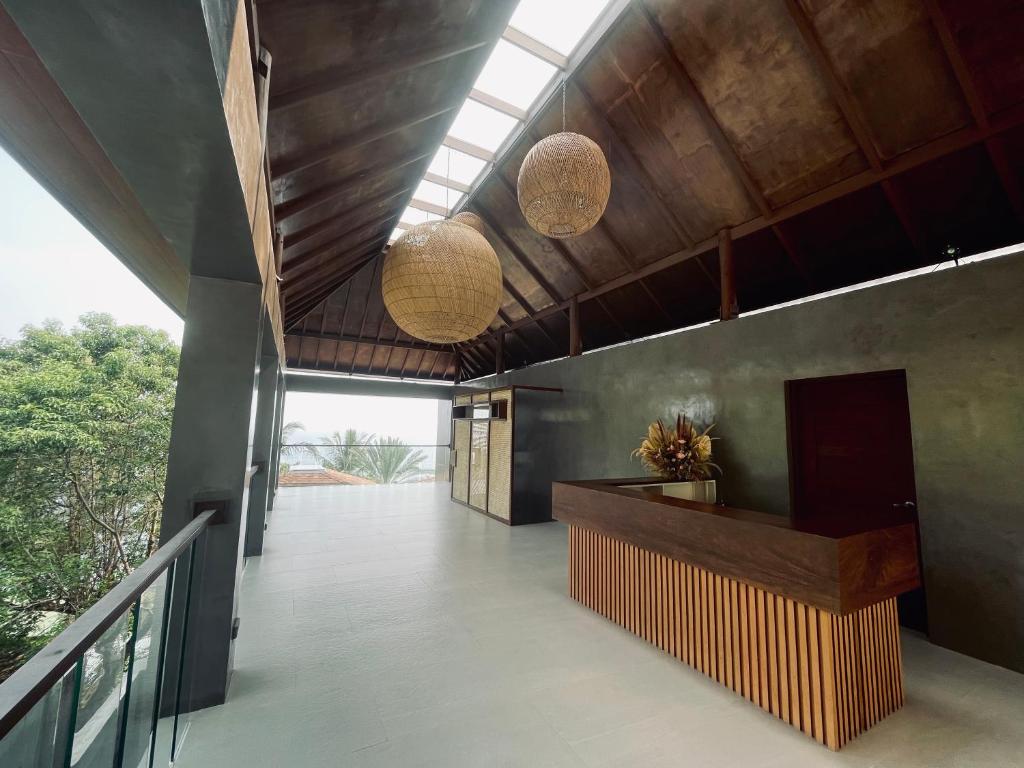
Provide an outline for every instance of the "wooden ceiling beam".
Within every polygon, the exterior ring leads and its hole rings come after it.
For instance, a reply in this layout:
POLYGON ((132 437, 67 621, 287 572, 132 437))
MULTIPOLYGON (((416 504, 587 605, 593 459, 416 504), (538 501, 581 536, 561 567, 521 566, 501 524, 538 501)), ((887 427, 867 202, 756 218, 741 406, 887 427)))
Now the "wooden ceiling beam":
POLYGON ((891 179, 885 179, 880 182, 880 186, 889 204, 899 221, 918 256, 921 264, 927 263, 927 246, 926 239, 916 221, 912 215, 904 197, 896 187, 891 179))
MULTIPOLYGON (((602 217, 597 224, 598 229, 613 245, 625 266, 628 273, 634 272, 637 268, 636 262, 626 249, 622 243, 614 234, 611 228, 602 217)), ((650 288, 646 279, 640 279, 639 285, 658 312, 666 321, 673 322, 673 318, 650 288)))
POLYGON ((379 233, 371 237, 365 239, 338 254, 329 262, 321 265, 315 269, 308 271, 296 276, 286 276, 283 282, 283 292, 290 296, 302 287, 337 273, 339 267, 343 268, 347 264, 371 250, 378 247, 384 236, 379 233))
POLYGON ((334 251, 353 235, 369 229, 377 230, 393 221, 400 214, 390 213, 371 221, 363 223, 340 234, 336 237, 320 245, 289 260, 283 264, 283 278, 290 279, 306 271, 301 268, 309 265, 318 258, 334 251))
POLYGON ((778 224, 773 224, 770 229, 785 252, 790 262, 799 274, 805 287, 809 291, 814 291, 816 284, 802 257, 799 249, 788 233, 778 224))
MULTIPOLYGON (((937 0, 925 0, 925 4, 944 51, 977 126, 987 132, 990 128, 990 119, 967 62, 946 17, 937 0)), ((994 136, 985 141, 985 147, 1006 196, 1019 221, 1024 222, 1024 193, 1020 180, 1011 168, 1005 153, 1005 147, 1000 137, 994 136)))
POLYGON ((433 152, 417 152, 406 155, 397 160, 379 164, 352 174, 337 182, 327 185, 308 193, 288 200, 274 206, 275 218, 281 222, 299 213, 327 202, 358 188, 362 185, 433 156, 433 152))
POLYGON ((662 193, 658 185, 627 140, 608 118, 606 113, 600 108, 582 81, 574 81, 575 87, 593 114, 604 123, 607 129, 616 140, 616 147, 630 158, 632 166, 638 170, 646 187, 650 190, 661 215, 669 224, 683 246, 688 247, 692 246, 694 241, 684 224, 678 219, 674 211, 663 198, 662 193))
MULTIPOLYGON (((376 259, 374 263, 367 289, 364 302, 364 307, 357 337, 362 338, 365 331, 365 325, 369 310, 371 298, 375 287, 375 283, 379 268, 383 262, 383 259, 376 259)), ((350 374, 355 372, 356 353, 359 351, 359 344, 362 342, 357 342, 350 370, 350 374)), ((372 364, 372 349, 371 351, 371 366, 372 364)))
POLYGON ((293 314, 289 319, 288 325, 289 329, 315 308, 318 303, 326 299, 343 285, 368 263, 379 254, 375 251, 370 250, 370 255, 353 264, 344 272, 337 277, 326 282, 323 287, 305 296, 299 298, 295 303, 293 314))
MULTIPOLYGON (((536 311, 524 296, 515 287, 507 278, 503 276, 503 285, 510 295, 520 306, 527 315, 533 315, 536 311)), ((537 327, 556 351, 560 349, 558 345, 550 335, 547 330, 542 324, 538 323, 537 327)), ((511 325, 511 321, 507 315, 501 309, 498 314, 507 325, 511 325)))
POLYGON ((856 142, 872 169, 879 170, 883 167, 875 140, 871 135, 863 115, 845 85, 838 76, 831 60, 823 45, 811 20, 798 0, 785 0, 788 13, 794 22, 832 97, 841 111, 856 142))
MULTIPOLYGON (((912 170, 940 158, 986 142, 1005 132, 1024 125, 1024 105, 1002 111, 986 130, 975 126, 958 130, 908 151, 890 161, 881 171, 869 169, 776 209, 770 217, 760 216, 731 228, 731 236, 736 240, 774 226, 814 209, 912 170)), ((586 301, 645 277, 651 276, 718 247, 717 235, 687 248, 673 252, 631 273, 612 280, 588 292, 579 295, 579 301, 586 301)), ((534 315, 515 322, 512 327, 521 327, 557 313, 568 311, 568 302, 562 301, 543 308, 534 315)), ((472 342, 477 344, 488 336, 483 335, 472 342)))
POLYGON ((981 129, 987 129, 989 125, 988 114, 975 85, 970 70, 948 21, 937 0, 924 0, 924 4, 944 52, 975 122, 981 129))
POLYGON ((681 87, 684 93, 692 102, 713 143, 734 175, 738 178, 763 216, 770 216, 772 210, 764 194, 756 183, 719 123, 680 59, 676 54, 669 40, 646 4, 645 0, 637 0, 634 5, 644 18, 659 44, 663 59, 668 63, 670 72, 681 87))
MULTIPOLYGON (((548 238, 551 245, 563 258, 583 285, 589 291, 594 287, 592 282, 580 264, 560 239, 548 238)), ((602 298, 598 298, 597 303, 612 322, 627 339, 632 337, 607 304, 602 298)), ((517 199, 517 192, 503 174, 497 174, 497 178, 511 196, 517 199)), ((524 253, 522 258, 526 258, 524 253)))
POLYGON ((348 65, 331 69, 307 83, 273 96, 270 100, 270 110, 279 111, 311 99, 375 80, 393 76, 481 49, 491 44, 491 39, 483 38, 468 43, 460 42, 407 53, 403 55, 391 50, 384 54, 385 61, 358 69, 348 65))
MULTIPOLYGON (((342 317, 339 324, 338 341, 335 357, 331 370, 337 371, 338 367, 343 338, 345 334, 345 327, 347 319, 352 282, 350 280, 346 285, 346 289, 345 300, 342 305, 343 308, 342 317)), ((325 304, 329 302, 330 296, 325 300, 325 304)))
POLYGON ((457 108, 457 104, 450 104, 433 107, 404 119, 390 118, 367 127, 299 156, 279 158, 275 163, 275 178, 280 178, 314 166, 324 162, 337 155, 374 142, 404 130, 449 114, 457 108))
POLYGON ((514 258, 531 276, 549 296, 556 303, 561 303, 564 299, 560 293, 530 260, 526 256, 517 244, 513 242, 503 230, 499 228, 492 217, 478 202, 475 207, 475 211, 502 242, 514 258))
MULTIPOLYGON (((285 236, 284 247, 286 251, 307 240, 331 229, 339 224, 356 219, 364 214, 409 192, 411 188, 406 186, 400 189, 393 190, 377 195, 348 210, 337 215, 308 226, 303 229, 285 236)), ((400 214, 395 213, 393 218, 400 214)))

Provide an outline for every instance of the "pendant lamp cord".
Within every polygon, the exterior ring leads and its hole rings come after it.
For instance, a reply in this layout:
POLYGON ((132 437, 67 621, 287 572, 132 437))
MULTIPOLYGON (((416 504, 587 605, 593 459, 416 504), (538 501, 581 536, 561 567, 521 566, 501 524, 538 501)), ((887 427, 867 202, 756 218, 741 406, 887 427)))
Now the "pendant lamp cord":
POLYGON ((563 78, 562 87, 562 132, 564 133, 566 130, 566 80, 567 79, 563 78))

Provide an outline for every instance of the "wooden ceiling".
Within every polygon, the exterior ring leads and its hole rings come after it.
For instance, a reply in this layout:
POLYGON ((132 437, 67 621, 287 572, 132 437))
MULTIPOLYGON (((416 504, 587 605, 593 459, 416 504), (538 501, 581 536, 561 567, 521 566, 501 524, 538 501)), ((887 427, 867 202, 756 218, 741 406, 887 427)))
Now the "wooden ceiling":
POLYGON ((522 158, 536 140, 561 128, 561 99, 550 99, 463 206, 482 216, 506 277, 503 306, 490 332, 453 350, 410 340, 389 319, 380 298, 380 256, 385 240, 454 114, 408 125, 467 92, 490 46, 341 90, 323 87, 385 62, 428 37, 430 47, 495 39, 512 8, 505 3, 437 2, 335 3, 273 1, 259 6, 260 36, 273 55, 270 128, 277 221, 283 233, 288 365, 298 368, 424 378, 469 378, 569 354, 569 315, 577 311, 584 349, 597 347, 714 319, 720 308, 718 245, 724 232, 734 244, 736 289, 741 312, 946 260, 947 245, 971 254, 1024 240, 1024 48, 1020 44, 1024 5, 1011 0, 634 0, 591 52, 567 77, 568 128, 592 136, 605 149, 612 171, 612 195, 604 219, 576 240, 547 240, 529 229, 516 204, 515 185, 522 158), (324 39, 326 18, 339 25, 339 13, 360 24, 347 39, 324 39), (470 34, 468 18, 487 32, 470 34), (292 95, 317 92, 291 105, 292 95))

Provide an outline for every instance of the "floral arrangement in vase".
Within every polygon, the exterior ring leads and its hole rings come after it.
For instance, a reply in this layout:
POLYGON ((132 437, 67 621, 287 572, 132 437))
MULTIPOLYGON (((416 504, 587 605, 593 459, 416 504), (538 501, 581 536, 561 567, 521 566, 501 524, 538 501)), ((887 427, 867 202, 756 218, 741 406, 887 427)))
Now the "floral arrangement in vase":
POLYGON ((709 434, 715 425, 711 425, 699 432, 692 420, 688 420, 684 414, 678 414, 674 429, 667 427, 661 419, 649 425, 647 436, 631 456, 640 458, 645 467, 667 481, 678 482, 702 481, 711 480, 713 470, 722 471, 711 460, 713 439, 709 434))

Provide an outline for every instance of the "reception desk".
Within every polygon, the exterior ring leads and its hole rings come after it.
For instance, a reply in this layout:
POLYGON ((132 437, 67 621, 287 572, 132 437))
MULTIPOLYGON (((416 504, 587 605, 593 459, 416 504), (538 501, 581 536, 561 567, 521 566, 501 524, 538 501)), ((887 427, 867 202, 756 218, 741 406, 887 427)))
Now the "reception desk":
POLYGON ((786 517, 671 498, 652 491, 622 488, 645 478, 553 483, 553 516, 569 526, 569 589, 572 597, 724 685, 835 751, 903 704, 902 667, 895 596, 920 586, 915 520, 907 511, 846 524, 801 524, 786 517))

